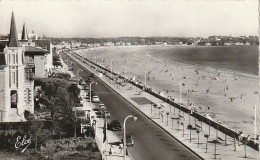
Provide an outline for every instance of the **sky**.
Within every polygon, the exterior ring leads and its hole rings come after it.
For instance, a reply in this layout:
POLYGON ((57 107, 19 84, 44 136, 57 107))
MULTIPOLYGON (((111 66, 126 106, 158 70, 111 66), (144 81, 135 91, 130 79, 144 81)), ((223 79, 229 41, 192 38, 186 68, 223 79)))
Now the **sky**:
POLYGON ((8 34, 9 32, 11 17, 11 12, 14 11, 17 29, 21 34, 23 23, 25 23, 29 34, 33 31, 41 36, 44 34, 50 37, 113 37, 136 36, 143 37, 156 36, 179 37, 207 37, 213 35, 230 35, 234 36, 251 35, 258 35, 258 28, 259 24, 258 19, 258 0, 63 0, 0 0, 0 34, 8 34))

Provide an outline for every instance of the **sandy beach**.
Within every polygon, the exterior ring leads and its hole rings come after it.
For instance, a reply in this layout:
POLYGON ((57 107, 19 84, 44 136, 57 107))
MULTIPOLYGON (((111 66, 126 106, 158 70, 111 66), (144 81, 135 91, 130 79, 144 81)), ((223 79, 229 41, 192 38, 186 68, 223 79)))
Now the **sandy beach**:
POLYGON ((244 135, 250 135, 251 138, 255 137, 255 133, 259 134, 255 126, 259 124, 257 118, 257 123, 255 124, 256 111, 258 114, 258 89, 259 91, 258 83, 259 81, 258 76, 251 75, 230 70, 218 69, 196 65, 184 64, 180 62, 175 62, 171 60, 158 58, 149 53, 148 49, 154 47, 155 52, 159 53, 161 48, 166 47, 170 47, 173 49, 176 47, 183 47, 181 46, 123 46, 125 47, 97 48, 92 48, 81 50, 82 56, 90 59, 116 72, 131 78, 135 77, 136 80, 145 83, 145 73, 146 75, 146 84, 162 95, 169 96, 177 102, 182 103, 189 108, 193 109, 219 122, 228 127, 238 131, 243 131, 244 135))

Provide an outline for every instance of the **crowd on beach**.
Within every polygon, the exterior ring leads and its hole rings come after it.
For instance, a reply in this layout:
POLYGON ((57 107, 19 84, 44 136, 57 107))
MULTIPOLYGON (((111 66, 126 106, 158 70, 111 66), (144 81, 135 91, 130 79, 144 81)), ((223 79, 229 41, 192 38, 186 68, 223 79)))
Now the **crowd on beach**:
POLYGON ((130 47, 125 49, 109 48, 96 49, 92 50, 88 49, 82 51, 83 57, 90 58, 94 61, 106 67, 111 69, 115 72, 130 78, 135 78, 135 80, 155 90, 160 94, 186 106, 194 111, 199 112, 212 119, 224 124, 233 129, 239 130, 243 130, 245 134, 252 135, 253 138, 255 128, 253 124, 259 122, 255 122, 255 112, 257 111, 258 99, 258 78, 255 76, 245 76, 239 73, 225 70, 196 65, 190 65, 159 58, 148 53, 144 47, 130 47))

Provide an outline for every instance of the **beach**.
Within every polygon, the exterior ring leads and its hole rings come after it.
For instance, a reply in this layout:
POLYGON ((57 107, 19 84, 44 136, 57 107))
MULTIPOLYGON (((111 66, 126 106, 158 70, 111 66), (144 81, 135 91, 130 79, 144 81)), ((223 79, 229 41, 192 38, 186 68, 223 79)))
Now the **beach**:
POLYGON ((119 74, 135 79, 150 87, 166 97, 173 99, 178 103, 181 103, 187 107, 196 111, 230 128, 239 131, 243 131, 244 136, 249 135, 252 139, 258 131, 255 126, 258 126, 258 119, 255 121, 256 111, 258 114, 258 96, 259 86, 258 88, 259 79, 257 75, 247 73, 219 67, 219 68, 197 64, 182 63, 182 61, 155 55, 160 53, 160 51, 180 49, 181 46, 121 46, 119 47, 104 47, 84 49, 81 50, 82 56, 108 68, 119 74))

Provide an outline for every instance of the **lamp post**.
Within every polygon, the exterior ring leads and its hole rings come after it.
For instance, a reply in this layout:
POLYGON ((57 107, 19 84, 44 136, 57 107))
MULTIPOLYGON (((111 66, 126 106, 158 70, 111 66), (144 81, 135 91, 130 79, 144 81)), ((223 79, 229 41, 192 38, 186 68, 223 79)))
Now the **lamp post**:
POLYGON ((77 82, 79 85, 79 78, 78 80, 79 74, 78 76, 79 71, 84 71, 82 69, 78 69, 77 74, 77 82))
POLYGON ((183 133, 183 138, 184 136, 184 121, 182 121, 181 124, 183 127, 183 131, 182 129, 183 133))
POLYGON ((93 81, 90 83, 90 97, 89 95, 90 101, 90 105, 91 103, 91 86, 94 82, 97 86, 97 82, 93 81))
MULTIPOLYGON (((169 103, 170 113, 171 111, 171 105, 169 103)), ((170 97, 172 96, 168 96, 167 99, 168 101, 169 99, 169 97, 172 98, 170 97)))
POLYGON ((151 102, 151 115, 152 113, 152 108, 154 104, 155 103, 151 102))
POLYGON ((132 120, 133 122, 137 120, 137 117, 133 115, 128 115, 124 120, 123 126, 124 134, 124 140, 123 138, 124 145, 124 159, 126 160, 126 122, 128 118, 132 118, 132 120))
POLYGON ((159 112, 159 120, 160 118, 160 112, 161 106, 158 106, 159 112))
POLYGON ((209 136, 210 135, 206 134, 203 136, 207 139, 206 144, 206 152, 207 154, 208 146, 208 140, 209 136))
POLYGON ((169 112, 166 113, 167 117, 167 127, 168 125, 168 118, 169 112))

